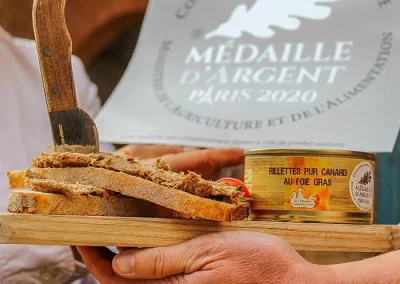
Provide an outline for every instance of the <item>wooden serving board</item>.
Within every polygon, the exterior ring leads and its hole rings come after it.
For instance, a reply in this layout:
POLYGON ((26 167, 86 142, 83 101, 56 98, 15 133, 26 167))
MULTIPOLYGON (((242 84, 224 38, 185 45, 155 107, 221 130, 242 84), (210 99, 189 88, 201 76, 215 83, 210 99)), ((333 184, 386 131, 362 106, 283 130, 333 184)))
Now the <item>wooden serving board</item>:
POLYGON ((134 247, 154 247, 178 244, 198 236, 214 232, 229 231, 254 231, 272 234, 284 239, 298 251, 320 251, 331 252, 335 251, 348 252, 369 252, 383 253, 400 249, 400 226, 359 225, 319 224, 291 223, 279 223, 264 221, 237 221, 230 223, 223 223, 199 220, 185 220, 145 218, 96 217, 82 216, 64 216, 17 214, 0 214, 0 244, 68 245, 77 246, 111 246, 134 247))

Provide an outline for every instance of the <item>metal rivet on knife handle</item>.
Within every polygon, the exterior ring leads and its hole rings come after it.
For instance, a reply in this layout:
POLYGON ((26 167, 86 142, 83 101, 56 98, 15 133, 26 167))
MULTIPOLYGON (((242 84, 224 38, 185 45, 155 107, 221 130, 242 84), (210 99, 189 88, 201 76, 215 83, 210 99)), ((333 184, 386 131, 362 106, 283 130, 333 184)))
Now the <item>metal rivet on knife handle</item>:
POLYGON ((45 56, 49 57, 52 56, 52 50, 49 48, 45 48, 44 51, 45 56))
POLYGON ((60 90, 57 88, 52 88, 52 90, 51 91, 53 95, 56 95, 60 93, 60 90))

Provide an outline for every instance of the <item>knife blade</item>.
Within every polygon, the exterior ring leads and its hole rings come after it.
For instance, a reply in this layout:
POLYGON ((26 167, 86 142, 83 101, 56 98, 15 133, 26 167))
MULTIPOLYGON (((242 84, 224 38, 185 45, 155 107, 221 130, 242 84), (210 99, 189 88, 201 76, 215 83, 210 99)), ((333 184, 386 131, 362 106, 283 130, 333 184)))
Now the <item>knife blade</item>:
POLYGON ((33 12, 32 10, 34 32, 44 91, 51 127, 55 151, 58 152, 67 152, 90 153, 99 152, 99 144, 98 131, 95 123, 91 117, 83 110, 78 107, 71 60, 72 54, 72 41, 65 20, 65 10, 66 0, 35 0, 33 4, 33 12))

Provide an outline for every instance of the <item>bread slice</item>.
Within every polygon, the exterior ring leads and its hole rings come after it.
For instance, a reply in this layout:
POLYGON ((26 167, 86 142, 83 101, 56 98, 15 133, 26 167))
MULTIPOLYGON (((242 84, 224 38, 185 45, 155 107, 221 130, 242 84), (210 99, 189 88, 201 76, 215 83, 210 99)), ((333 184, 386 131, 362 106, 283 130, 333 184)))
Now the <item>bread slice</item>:
POLYGON ((227 203, 197 196, 190 193, 161 185, 139 177, 132 176, 122 172, 118 172, 101 168, 95 168, 91 167, 81 168, 76 167, 74 168, 35 168, 24 171, 10 172, 8 174, 10 188, 21 188, 32 187, 38 180, 42 180, 41 188, 37 186, 36 190, 40 190, 50 192, 56 188, 54 184, 48 183, 47 189, 43 190, 47 181, 53 181, 58 183, 71 185, 76 184, 113 191, 123 195, 147 201, 183 214, 191 218, 201 218, 222 221, 241 220, 247 218, 249 214, 249 206, 245 202, 239 205, 227 203))
POLYGON ((55 153, 47 154, 43 153, 40 157, 31 159, 33 166, 37 168, 50 168, 89 167, 101 168, 123 173, 143 179, 157 184, 187 192, 200 197, 217 197, 217 199, 228 203, 240 204, 242 195, 235 187, 205 180, 198 175, 192 172, 186 173, 177 173, 170 171, 169 165, 159 158, 153 165, 149 165, 137 159, 127 156, 125 157, 107 153, 82 154, 78 153, 55 153))
POLYGON ((250 209, 249 204, 238 189, 232 186, 205 180, 195 173, 178 173, 172 172, 167 164, 159 158, 152 166, 128 156, 122 156, 106 153, 94 153, 90 154, 74 153, 55 153, 48 154, 43 153, 40 157, 32 159, 33 168, 23 171, 8 172, 10 189, 31 188, 37 192, 57 194, 73 198, 80 195, 84 196, 111 197, 121 198, 128 197, 152 204, 156 207, 149 211, 145 217, 153 216, 171 218, 200 218, 221 221, 243 220, 249 216, 250 209))
MULTIPOLYGON (((29 194, 34 194, 39 198, 44 199, 48 193, 52 193, 52 198, 47 200, 49 205, 53 207, 59 206, 60 202, 66 203, 64 207, 58 207, 58 215, 69 215, 73 212, 73 215, 109 216, 146 217, 171 218, 189 219, 187 215, 143 200, 137 199, 122 195, 116 192, 103 189, 96 187, 79 184, 60 183, 53 180, 43 179, 24 179, 24 171, 16 172, 15 177, 10 179, 15 182, 12 188, 22 188, 29 187, 34 191, 29 194), (113 205, 120 206, 122 210, 127 203, 131 208, 129 209, 130 215, 118 214, 118 210, 116 211, 113 205), (82 209, 86 206, 90 206, 93 201, 95 205, 101 202, 101 206, 104 206, 104 209, 99 211, 97 207, 90 211, 80 210, 82 202, 82 209), (74 203, 70 203, 65 197, 69 197, 74 203), (110 215, 102 214, 106 211, 110 212, 110 215), (109 200, 114 201, 107 205, 109 200), (67 206, 75 206, 72 209, 67 206), (114 216, 111 212, 117 212, 114 216), (128 203, 127 199, 131 199, 128 203), (40 193, 44 193, 42 196, 40 193)), ((9 208, 20 208, 20 200, 14 198, 9 200, 8 204, 9 208)), ((54 212, 50 210, 45 210, 39 208, 30 212, 32 214, 53 214, 54 212)), ((25 198, 31 198, 27 194, 25 198)))
POLYGON ((15 190, 10 192, 8 200, 8 212, 15 213, 43 214, 64 215, 83 215, 96 216, 147 217, 149 212, 157 212, 153 209, 156 205, 132 198, 128 198, 112 196, 71 195, 67 196, 60 194, 45 193, 32 191, 15 190))

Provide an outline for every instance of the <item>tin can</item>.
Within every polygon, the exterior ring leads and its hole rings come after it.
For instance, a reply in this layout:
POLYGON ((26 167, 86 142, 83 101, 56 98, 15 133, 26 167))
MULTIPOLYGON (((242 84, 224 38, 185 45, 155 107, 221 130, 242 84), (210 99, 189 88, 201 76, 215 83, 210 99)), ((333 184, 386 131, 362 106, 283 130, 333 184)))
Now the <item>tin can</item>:
POLYGON ((360 152, 336 150, 304 150, 276 149, 245 151, 245 158, 244 179, 253 199, 251 209, 251 220, 287 221, 294 222, 308 222, 362 224, 369 224, 373 222, 375 184, 375 154, 360 152))

